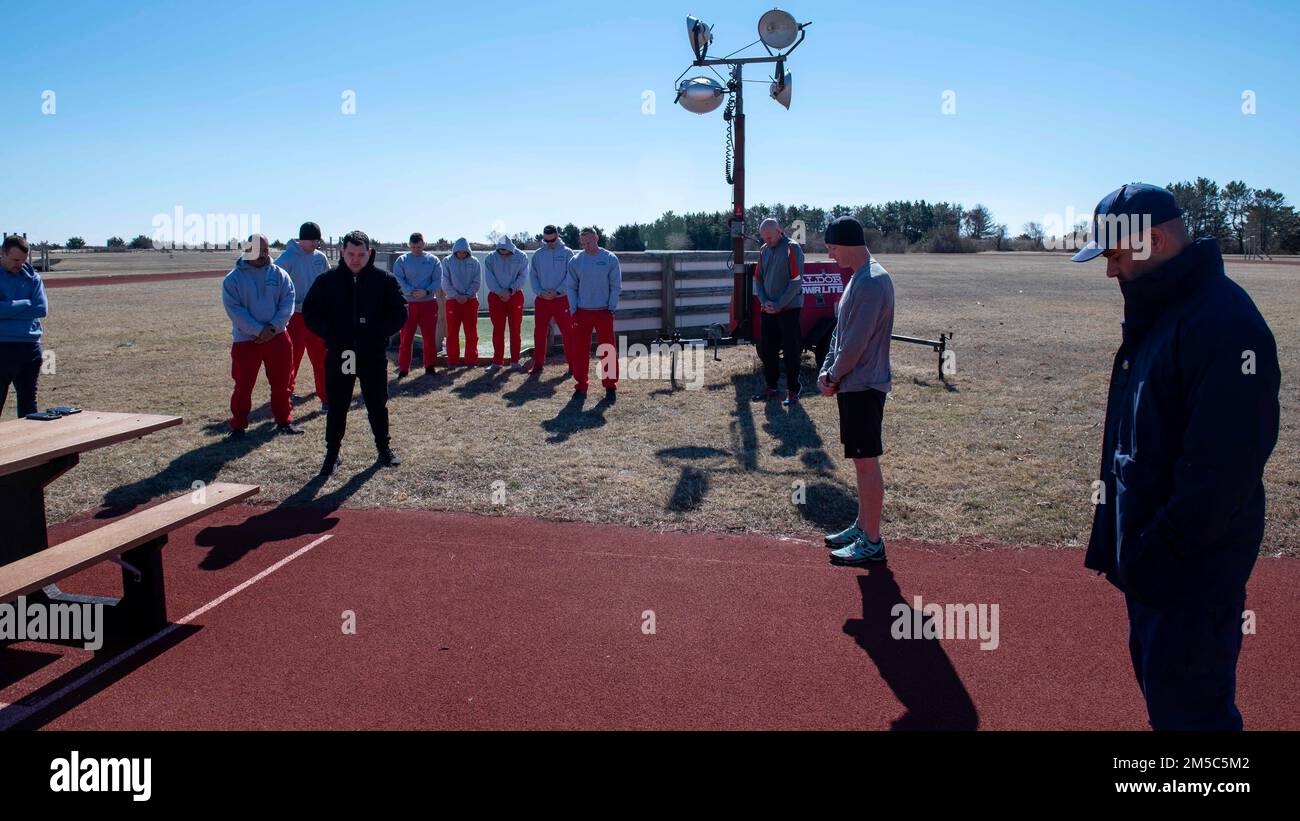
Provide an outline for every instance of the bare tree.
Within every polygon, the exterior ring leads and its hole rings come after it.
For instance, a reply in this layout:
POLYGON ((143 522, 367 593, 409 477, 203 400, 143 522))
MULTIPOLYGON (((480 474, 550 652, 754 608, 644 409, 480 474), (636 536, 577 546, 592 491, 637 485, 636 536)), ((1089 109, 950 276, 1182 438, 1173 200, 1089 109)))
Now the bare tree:
POLYGON ((1041 250, 1044 246, 1046 237, 1045 230, 1041 223, 1035 222, 1027 222, 1023 228, 1023 236, 1032 241, 1037 249, 1041 250))

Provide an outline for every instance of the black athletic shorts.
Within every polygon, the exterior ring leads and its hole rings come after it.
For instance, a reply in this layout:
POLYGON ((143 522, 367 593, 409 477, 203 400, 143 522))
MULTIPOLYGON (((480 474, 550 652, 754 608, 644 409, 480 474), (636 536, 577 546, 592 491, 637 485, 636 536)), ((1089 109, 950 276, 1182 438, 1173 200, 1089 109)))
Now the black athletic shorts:
POLYGON ((883 454, 882 433, 883 410, 887 394, 874 389, 866 389, 861 391, 841 392, 836 394, 839 412, 840 439, 843 444, 846 458, 868 458, 877 457, 883 454))

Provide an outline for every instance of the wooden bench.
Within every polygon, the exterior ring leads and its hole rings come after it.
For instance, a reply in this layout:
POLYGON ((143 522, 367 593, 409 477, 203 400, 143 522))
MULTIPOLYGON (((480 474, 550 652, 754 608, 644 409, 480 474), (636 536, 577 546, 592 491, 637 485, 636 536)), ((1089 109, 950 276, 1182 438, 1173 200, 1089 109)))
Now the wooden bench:
POLYGON ((25 596, 43 603, 78 603, 103 604, 109 606, 109 635, 115 638, 136 638, 151 634, 167 624, 161 553, 169 532, 259 493, 260 487, 253 485, 214 483, 196 491, 113 521, 97 529, 0 567, 0 604, 25 596), (123 596, 118 600, 67 594, 54 587, 55 583, 103 560, 113 560, 123 564, 123 596))

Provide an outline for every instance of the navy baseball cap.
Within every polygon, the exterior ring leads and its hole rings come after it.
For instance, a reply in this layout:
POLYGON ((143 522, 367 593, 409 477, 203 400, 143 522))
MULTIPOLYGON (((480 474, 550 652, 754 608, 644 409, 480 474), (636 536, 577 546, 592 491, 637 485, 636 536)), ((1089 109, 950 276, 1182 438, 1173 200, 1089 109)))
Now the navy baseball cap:
POLYGON ((1183 211, 1177 205, 1172 193, 1163 187, 1142 183, 1129 183, 1110 193, 1099 202, 1093 214, 1092 240, 1072 257, 1073 262, 1085 262, 1093 259, 1115 245, 1116 241, 1127 235, 1123 227, 1126 222, 1144 222, 1149 226, 1159 225, 1182 215, 1183 211), (1111 226, 1118 226, 1116 230, 1107 230, 1111 226))

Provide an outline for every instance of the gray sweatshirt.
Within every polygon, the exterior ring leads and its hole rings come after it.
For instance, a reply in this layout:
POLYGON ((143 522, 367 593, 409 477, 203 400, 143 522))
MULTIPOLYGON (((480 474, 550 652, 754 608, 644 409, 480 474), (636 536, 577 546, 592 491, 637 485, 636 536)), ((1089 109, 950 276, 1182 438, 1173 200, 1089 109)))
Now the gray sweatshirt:
POLYGON ((841 393, 875 389, 888 394, 891 386, 889 352, 894 316, 894 290, 890 274, 874 259, 869 259, 848 281, 837 307, 837 322, 821 372, 830 381, 838 383, 841 393))
POLYGON ((804 263, 804 254, 801 248, 787 237, 783 237, 774 248, 764 245, 760 250, 755 275, 755 294, 763 305, 773 301, 778 311, 803 307, 802 278, 804 263), (792 269, 791 261, 792 252, 794 264, 792 269))

